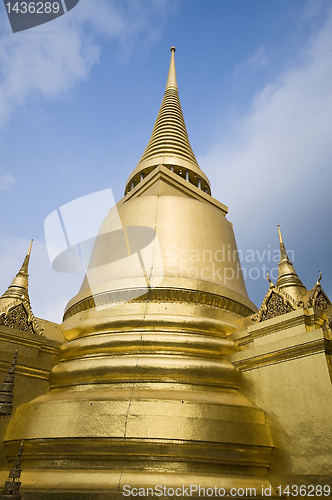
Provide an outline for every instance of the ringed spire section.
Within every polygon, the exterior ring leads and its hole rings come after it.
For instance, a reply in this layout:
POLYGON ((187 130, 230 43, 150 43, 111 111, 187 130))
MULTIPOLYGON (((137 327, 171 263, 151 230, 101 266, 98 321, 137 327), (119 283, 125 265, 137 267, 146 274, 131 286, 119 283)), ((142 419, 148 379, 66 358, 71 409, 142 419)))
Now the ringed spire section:
POLYGON ((204 191, 209 194, 211 193, 209 180, 200 168, 190 144, 179 98, 178 93, 174 54, 175 52, 175 47, 171 47, 171 58, 167 82, 165 92, 159 112, 148 144, 137 166, 127 181, 125 195, 130 191, 150 173, 153 169, 159 165, 163 165, 204 191))

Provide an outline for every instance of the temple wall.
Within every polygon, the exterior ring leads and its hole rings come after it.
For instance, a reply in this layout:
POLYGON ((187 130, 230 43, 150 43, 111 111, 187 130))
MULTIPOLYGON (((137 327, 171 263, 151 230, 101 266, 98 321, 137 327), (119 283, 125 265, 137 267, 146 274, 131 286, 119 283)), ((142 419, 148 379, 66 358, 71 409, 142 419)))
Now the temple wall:
POLYGON ((268 475, 273 487, 292 485, 331 485, 332 427, 332 397, 331 376, 328 359, 332 345, 330 332, 314 326, 312 321, 308 321, 308 317, 313 315, 301 309, 257 324, 237 334, 239 344, 243 345, 243 350, 233 355, 231 359, 240 369, 242 373, 241 390, 250 400, 266 412, 270 425, 275 448, 272 456, 272 460, 268 475))
MULTIPOLYGON (((61 331, 60 325, 46 321, 38 320, 41 326, 45 327, 42 335, 38 335, 28 332, 4 326, 0 326, 0 386, 13 359, 14 352, 18 349, 18 355, 15 376, 13 406, 13 416, 17 407, 28 402, 37 397, 47 392, 49 385, 48 380, 50 372, 56 362, 60 347, 64 340, 61 331)), ((5 453, 3 441, 7 427, 11 417, 0 417, 0 469, 4 469, 7 471, 9 465, 5 453)))

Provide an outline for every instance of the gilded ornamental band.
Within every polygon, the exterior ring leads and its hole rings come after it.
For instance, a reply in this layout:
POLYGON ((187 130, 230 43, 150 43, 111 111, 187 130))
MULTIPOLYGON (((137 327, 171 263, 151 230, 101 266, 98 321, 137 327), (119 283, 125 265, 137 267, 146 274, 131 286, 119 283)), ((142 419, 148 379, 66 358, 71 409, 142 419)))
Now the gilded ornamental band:
POLYGON ((128 294, 130 297, 130 290, 111 291, 88 297, 68 309, 65 313, 63 319, 64 321, 77 313, 99 306, 124 302, 139 302, 143 301, 154 302, 177 302, 181 303, 185 302, 215 307, 235 313, 245 317, 251 315, 254 311, 234 300, 212 293, 172 288, 156 288, 150 289, 144 294, 145 289, 142 288, 142 294, 135 299, 127 300, 128 294))

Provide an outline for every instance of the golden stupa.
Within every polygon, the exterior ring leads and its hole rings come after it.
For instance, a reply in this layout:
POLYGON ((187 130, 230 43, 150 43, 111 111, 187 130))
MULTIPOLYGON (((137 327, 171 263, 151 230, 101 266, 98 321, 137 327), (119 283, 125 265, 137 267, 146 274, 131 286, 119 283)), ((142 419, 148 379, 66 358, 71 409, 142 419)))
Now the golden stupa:
MULTIPOLYGON (((318 282, 312 291, 307 291, 290 263, 279 229, 281 256, 277 285, 271 284, 260 310, 249 300, 242 274, 232 224, 226 219, 227 207, 212 197, 209 180, 200 168, 190 145, 178 95, 173 48, 164 98, 150 140, 141 159, 126 183, 124 198, 109 211, 101 226, 80 291, 67 305, 61 330, 66 340, 61 343, 59 335, 47 336, 51 325, 43 323, 44 334, 38 336, 39 350, 53 355, 60 346, 59 358, 49 359, 49 388, 23 401, 9 421, 4 440, 9 461, 14 460, 22 439, 24 443, 21 481, 24 500, 113 499, 140 496, 155 496, 164 500, 176 497, 219 498, 222 494, 235 497, 280 495, 279 489, 308 473, 314 485, 327 472, 328 450, 321 444, 317 467, 310 469, 309 452, 305 450, 307 462, 299 459, 303 443, 294 430, 302 408, 303 386, 299 377, 303 356, 310 357, 312 367, 317 365, 321 378, 321 392, 329 409, 332 402, 329 394, 331 333, 329 319, 332 305, 318 282), (288 380, 294 388, 292 401, 282 399, 288 380), (281 378, 268 372, 271 366, 282 374, 281 378), (274 386, 279 388, 278 395, 268 391, 274 386), (278 448, 273 453, 273 440, 278 448)), ((307 441, 315 438, 324 420, 325 436, 331 436, 331 425, 322 416, 314 395, 317 420, 309 422, 307 441)), ((31 349, 34 332, 25 334, 23 345, 31 349)), ((28 374, 20 360, 19 350, 17 372, 28 374)), ((4 328, 9 343, 14 335, 4 328)))
MULTIPOLYGON (((224 272, 230 267, 236 274, 238 262, 236 258, 226 262, 217 254, 224 245, 236 257, 236 244, 231 224, 226 218, 227 208, 210 196, 209 181, 199 167, 189 142, 178 95, 173 47, 170 68, 164 97, 151 138, 140 162, 128 180, 125 197, 116 206, 123 228, 147 227, 155 230, 163 262, 161 281, 157 271, 149 281, 155 263, 160 267, 160 255, 152 241, 145 262, 145 277, 135 276, 127 259, 118 260, 116 276, 110 272, 104 282, 104 265, 113 244, 104 245, 105 238, 97 239, 91 258, 94 264, 78 295, 69 302, 64 315, 64 335, 69 342, 61 348, 60 361, 51 371, 49 392, 18 409, 8 428, 6 441, 14 443, 24 438, 24 479, 27 486, 36 490, 35 498, 51 498, 47 492, 68 491, 90 491, 123 497, 123 486, 150 487, 157 485, 180 487, 195 484, 223 488, 269 485, 264 475, 269 464, 272 442, 264 413, 245 398, 238 390, 238 370, 225 358, 237 348, 228 338, 241 318, 257 311, 249 300, 241 272, 225 285, 224 272), (188 256, 194 253, 198 256, 194 268, 188 256), (132 300, 134 288, 143 292, 132 300)), ((110 210, 101 227, 100 236, 114 233, 114 210, 110 210)))

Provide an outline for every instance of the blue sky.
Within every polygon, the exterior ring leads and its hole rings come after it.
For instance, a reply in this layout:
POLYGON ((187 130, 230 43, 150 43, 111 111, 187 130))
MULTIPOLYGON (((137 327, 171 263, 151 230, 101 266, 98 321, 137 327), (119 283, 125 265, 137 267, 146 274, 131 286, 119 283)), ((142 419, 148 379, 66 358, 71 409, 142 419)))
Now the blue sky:
POLYGON ((332 299, 331 235, 332 135, 332 10, 330 1, 238 0, 97 0, 82 0, 72 11, 46 25, 12 35, 3 3, 0 7, 0 292, 5 291, 20 266, 31 238, 35 239, 30 266, 30 299, 36 316, 60 322, 65 303, 78 291, 82 276, 58 274, 50 268, 47 255, 44 234, 44 220, 56 208, 79 197, 111 187, 117 201, 122 197, 126 179, 137 164, 149 139, 162 98, 167 76, 171 45, 177 46, 176 59, 179 94, 191 144, 201 167, 210 179, 213 196, 227 205, 239 247, 250 262, 243 261, 243 267, 260 269, 245 280, 250 298, 259 306, 269 286, 260 268, 277 266, 275 262, 268 262, 268 254, 278 248, 277 223, 281 226, 287 248, 293 251, 295 269, 308 289, 315 285, 320 269, 323 274, 322 286, 332 299))

